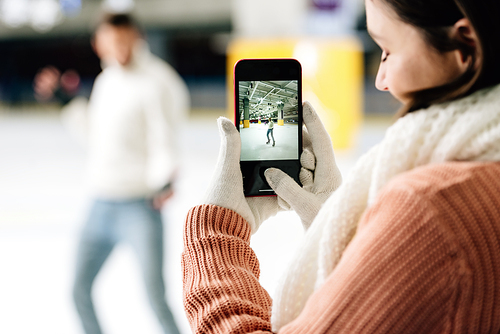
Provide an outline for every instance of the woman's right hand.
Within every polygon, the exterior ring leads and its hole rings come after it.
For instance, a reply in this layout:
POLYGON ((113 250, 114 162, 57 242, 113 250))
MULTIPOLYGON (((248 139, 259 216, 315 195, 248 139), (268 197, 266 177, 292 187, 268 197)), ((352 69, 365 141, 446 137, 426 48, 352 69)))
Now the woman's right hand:
POLYGON ((269 184, 280 198, 288 204, 299 216, 305 229, 309 228, 324 202, 328 199, 333 192, 340 186, 342 179, 340 172, 336 164, 331 139, 321 121, 313 108, 309 102, 303 103, 303 118, 306 128, 303 132, 303 152, 300 159, 302 167, 299 178, 303 186, 301 187, 289 176, 280 170, 275 168, 266 169, 265 175, 269 184))

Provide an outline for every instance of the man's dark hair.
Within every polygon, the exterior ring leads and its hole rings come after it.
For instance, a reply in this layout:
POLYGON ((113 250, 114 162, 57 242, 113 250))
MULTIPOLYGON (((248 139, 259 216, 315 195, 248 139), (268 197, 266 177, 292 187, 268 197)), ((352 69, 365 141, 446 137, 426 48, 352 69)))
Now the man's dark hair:
POLYGON ((132 28, 137 30, 137 31, 141 32, 142 30, 140 26, 136 20, 129 14, 122 13, 118 14, 107 13, 102 16, 98 26, 105 24, 112 25, 110 26, 117 27, 132 28))

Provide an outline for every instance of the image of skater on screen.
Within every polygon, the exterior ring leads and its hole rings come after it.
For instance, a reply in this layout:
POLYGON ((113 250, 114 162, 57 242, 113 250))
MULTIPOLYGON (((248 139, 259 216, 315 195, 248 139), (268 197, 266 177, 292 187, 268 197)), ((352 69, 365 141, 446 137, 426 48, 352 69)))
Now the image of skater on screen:
POLYGON ((270 117, 268 118, 268 122, 267 139, 268 139, 266 143, 267 144, 271 143, 270 142, 269 134, 270 135, 271 135, 273 142, 272 146, 274 147, 275 145, 275 141, 273 132, 274 128, 274 123, 270 117))
POLYGON ((300 150, 299 137, 301 130, 299 123, 299 109, 298 96, 299 82, 295 80, 275 80, 271 81, 237 81, 237 88, 238 100, 236 106, 236 115, 241 141, 241 161, 288 160, 298 159, 300 150), (279 145, 275 144, 277 138, 279 145))

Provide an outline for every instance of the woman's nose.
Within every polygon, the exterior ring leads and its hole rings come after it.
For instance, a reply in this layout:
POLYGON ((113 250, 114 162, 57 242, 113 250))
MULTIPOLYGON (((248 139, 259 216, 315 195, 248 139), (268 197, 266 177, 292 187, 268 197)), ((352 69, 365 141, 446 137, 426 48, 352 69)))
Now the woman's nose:
POLYGON ((384 64, 381 64, 378 71, 376 78, 375 85, 378 90, 383 91, 388 91, 388 87, 386 83, 386 72, 384 66, 384 64))

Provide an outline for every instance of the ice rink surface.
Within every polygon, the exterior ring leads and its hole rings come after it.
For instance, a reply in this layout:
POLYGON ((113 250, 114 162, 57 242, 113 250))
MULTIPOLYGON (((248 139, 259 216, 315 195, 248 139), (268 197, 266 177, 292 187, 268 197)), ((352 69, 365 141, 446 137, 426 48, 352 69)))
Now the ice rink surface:
MULTIPOLYGON (((22 333, 78 334, 82 332, 71 298, 71 290, 77 238, 85 216, 90 199, 85 186, 85 150, 72 139, 61 125, 57 113, 43 113, 13 112, 0 114, 0 333, 13 334, 22 333)), ((163 211, 166 222, 165 235, 165 277, 169 302, 183 333, 190 333, 182 305, 182 294, 180 257, 182 249, 182 231, 184 219, 189 208, 200 202, 214 170, 220 142, 216 122, 217 117, 225 112, 196 112, 180 131, 182 147, 182 166, 176 190, 176 195, 163 211)), ((160 334, 161 330, 149 306, 136 258, 127 245, 120 245, 113 252, 96 279, 93 293, 97 311, 106 334, 146 333, 160 334)), ((272 294, 279 278, 303 237, 303 230, 298 217, 292 212, 282 212, 267 221, 253 237, 251 244, 260 261, 262 285, 272 294)), ((358 144, 353 150, 336 153, 337 164, 345 176, 359 155, 381 140, 384 132, 389 123, 385 120, 366 123, 361 129, 358 144)), ((284 144, 277 137, 277 145, 284 144)), ((261 142, 265 145, 265 137, 261 142)))
POLYGON ((280 126, 275 123, 273 133, 276 144, 273 146, 273 141, 270 133, 269 136, 270 144, 265 144, 268 141, 267 136, 268 124, 263 124, 251 123, 249 128, 245 128, 240 124, 240 131, 242 146, 241 160, 245 161, 264 160, 287 160, 298 159, 298 124, 287 124, 280 126))

